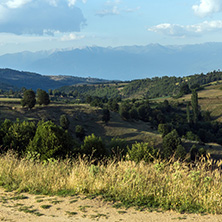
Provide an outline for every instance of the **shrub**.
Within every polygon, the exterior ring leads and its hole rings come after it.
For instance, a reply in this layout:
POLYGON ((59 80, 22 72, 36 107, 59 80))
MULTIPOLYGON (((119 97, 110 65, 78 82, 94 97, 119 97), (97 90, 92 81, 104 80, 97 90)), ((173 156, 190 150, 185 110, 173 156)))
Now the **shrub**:
POLYGON ((69 127, 70 122, 68 118, 65 114, 64 114, 60 116, 60 125, 63 129, 67 130, 69 127))
POLYGON ((109 149, 113 155, 119 158, 120 158, 126 155, 127 149, 127 144, 125 140, 120 138, 112 138, 111 142, 109 144, 109 149))
POLYGON ((85 137, 83 145, 81 145, 81 151, 82 153, 87 155, 88 156, 94 157, 96 158, 100 158, 106 155, 107 153, 105 146, 102 141, 101 137, 98 137, 93 134, 90 135, 85 137))
POLYGON ((103 109, 103 113, 102 120, 103 121, 107 124, 110 120, 110 113, 109 109, 103 109))
POLYGON ((187 154, 186 150, 185 149, 182 145, 178 145, 175 152, 175 158, 178 159, 183 159, 181 160, 185 159, 185 158, 187 154))
POLYGON ((201 147, 201 148, 198 149, 198 152, 200 156, 206 156, 206 150, 205 149, 201 147))
POLYGON ((126 103, 122 103, 119 109, 119 113, 121 117, 125 120, 129 120, 130 116, 129 112, 130 108, 129 104, 125 102, 126 103))
POLYGON ((159 124, 158 127, 158 132, 162 134, 162 137, 166 136, 166 135, 172 131, 172 126, 169 124, 159 124))
POLYGON ((84 128, 80 125, 77 125, 75 129, 75 131, 76 137, 80 139, 80 141, 84 141, 83 140, 85 136, 85 132, 84 128))
POLYGON ((157 156, 157 151, 154 147, 154 144, 150 143, 136 143, 134 144, 133 144, 131 149, 128 148, 128 153, 127 153, 129 160, 135 161, 137 163, 143 160, 146 162, 152 162, 157 156))
POLYGON ((50 121, 44 122, 40 121, 38 125, 35 135, 33 139, 29 144, 27 148, 27 151, 32 152, 36 152, 40 154, 40 159, 42 160, 46 160, 50 158, 55 158, 64 157, 72 152, 73 150, 72 145, 73 147, 73 141, 69 134, 60 127, 56 125, 52 122, 50 121))
POLYGON ((163 156, 166 158, 168 158, 176 151, 177 147, 177 146, 181 144, 181 139, 180 139, 178 134, 176 130, 174 130, 172 131, 163 138, 163 145, 162 143, 163 149, 163 156))
POLYGON ((195 161, 198 154, 198 150, 196 146, 197 145, 193 145, 190 150, 190 157, 191 161, 195 161))
POLYGON ((198 136, 193 133, 192 131, 188 131, 186 134, 185 138, 192 141, 199 141, 200 140, 198 136))
POLYGON ((3 124, 2 128, 6 127, 5 129, 5 131, 7 127, 8 129, 5 133, 4 137, 3 138, 3 145, 6 149, 10 148, 17 152, 18 152, 19 155, 21 155, 25 152, 26 148, 31 140, 32 140, 35 134, 36 128, 35 123, 26 121, 20 122, 18 118, 17 121, 14 123, 8 122, 6 119, 5 122, 3 124))
POLYGON ((129 114, 131 119, 133 119, 138 120, 139 118, 138 112, 136 108, 132 108, 131 110, 130 108, 129 114))

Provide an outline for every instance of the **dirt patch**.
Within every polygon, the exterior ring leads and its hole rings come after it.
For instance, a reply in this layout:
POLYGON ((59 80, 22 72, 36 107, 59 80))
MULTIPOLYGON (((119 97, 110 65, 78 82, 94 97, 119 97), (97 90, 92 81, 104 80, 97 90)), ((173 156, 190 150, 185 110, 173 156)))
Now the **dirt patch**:
POLYGON ((100 221, 114 222, 123 221, 131 222, 148 221, 152 222, 159 221, 212 221, 217 222, 222 221, 222 215, 209 215, 187 214, 181 214, 173 212, 150 212, 147 210, 139 211, 133 208, 126 209, 124 208, 114 208, 112 203, 105 201, 98 197, 93 199, 86 198, 85 196, 80 196, 62 197, 52 196, 34 195, 23 193, 22 195, 15 192, 6 192, 0 187, 0 221, 25 222, 31 221, 34 222, 49 222, 53 221, 57 222, 81 221, 83 222, 100 221))

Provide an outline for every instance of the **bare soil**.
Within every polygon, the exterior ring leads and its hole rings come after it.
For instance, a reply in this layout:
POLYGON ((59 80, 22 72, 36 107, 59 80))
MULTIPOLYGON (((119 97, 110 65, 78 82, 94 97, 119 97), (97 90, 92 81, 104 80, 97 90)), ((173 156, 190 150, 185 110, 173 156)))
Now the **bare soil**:
POLYGON ((121 207, 117 209, 113 207, 113 203, 107 202, 98 197, 93 199, 90 199, 83 196, 62 197, 52 196, 34 195, 23 193, 22 195, 15 192, 7 192, 0 187, 0 221, 25 222, 31 221, 34 222, 69 222, 73 221, 90 222, 94 221, 117 222, 121 221, 134 222, 142 222, 147 221, 151 222, 178 221, 202 221, 217 222, 222 221, 222 215, 209 215, 187 214, 181 214, 174 212, 159 212, 155 211, 151 212, 148 210, 139 211, 133 208, 126 209, 121 207))

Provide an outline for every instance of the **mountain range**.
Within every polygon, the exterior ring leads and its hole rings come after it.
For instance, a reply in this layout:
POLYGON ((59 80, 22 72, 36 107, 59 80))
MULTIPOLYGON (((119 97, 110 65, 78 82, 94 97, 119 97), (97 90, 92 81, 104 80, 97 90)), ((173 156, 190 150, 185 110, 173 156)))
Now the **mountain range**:
POLYGON ((24 52, 12 54, 7 54, 0 56, 0 67, 35 72, 47 75, 69 75, 81 77, 88 77, 113 80, 128 80, 148 78, 158 76, 184 76, 199 73, 205 73, 214 70, 222 69, 222 57, 221 53, 222 49, 222 43, 203 43, 205 44, 185 45, 173 45, 165 46, 157 44, 152 44, 145 46, 127 46, 111 48, 113 47, 90 47, 71 49, 50 51, 30 52, 24 52))

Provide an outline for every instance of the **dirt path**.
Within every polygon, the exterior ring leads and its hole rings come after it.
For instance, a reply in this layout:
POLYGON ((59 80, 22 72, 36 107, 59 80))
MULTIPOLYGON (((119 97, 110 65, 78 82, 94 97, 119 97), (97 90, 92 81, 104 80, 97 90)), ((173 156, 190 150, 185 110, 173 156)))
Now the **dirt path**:
POLYGON ((29 221, 34 222, 69 222, 73 221, 88 222, 96 221, 115 222, 127 221, 128 222, 142 222, 147 221, 151 222, 178 221, 202 221, 217 222, 222 221, 222 215, 205 215, 203 216, 195 214, 180 214, 173 212, 159 212, 137 211, 132 208, 126 210, 122 208, 117 209, 112 206, 112 204, 104 201, 100 198, 88 199, 83 196, 63 197, 48 196, 24 194, 18 194, 14 192, 6 192, 0 187, 0 221, 25 222, 29 221))

